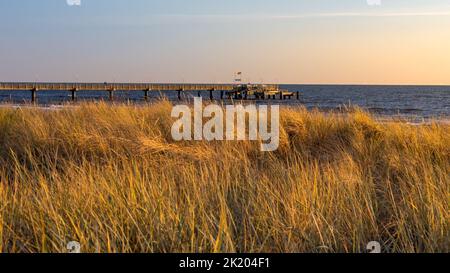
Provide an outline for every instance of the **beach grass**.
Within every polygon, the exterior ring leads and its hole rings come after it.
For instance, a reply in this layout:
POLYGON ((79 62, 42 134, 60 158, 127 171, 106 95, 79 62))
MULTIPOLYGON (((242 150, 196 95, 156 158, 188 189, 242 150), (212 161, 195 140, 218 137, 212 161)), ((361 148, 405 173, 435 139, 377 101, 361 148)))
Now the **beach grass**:
POLYGON ((259 143, 253 141, 173 142, 170 132, 173 120, 170 115, 172 104, 166 100, 146 106, 99 103, 86 103, 51 111, 32 107, 15 109, 6 107, 0 108, 0 252, 67 252, 66 246, 69 241, 79 241, 83 252, 365 252, 368 241, 380 241, 383 252, 448 252, 450 243, 449 231, 450 171, 450 126, 437 122, 416 126, 400 122, 379 122, 366 112, 356 109, 342 113, 327 113, 287 108, 281 109, 280 146, 275 152, 261 152, 259 143))

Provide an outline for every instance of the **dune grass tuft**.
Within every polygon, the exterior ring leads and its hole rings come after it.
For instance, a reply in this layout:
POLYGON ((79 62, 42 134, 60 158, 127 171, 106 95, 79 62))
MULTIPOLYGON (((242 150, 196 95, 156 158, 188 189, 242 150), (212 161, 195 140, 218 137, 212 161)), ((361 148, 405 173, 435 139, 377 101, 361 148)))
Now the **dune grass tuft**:
POLYGON ((369 241, 380 241, 387 252, 449 252, 450 125, 434 123, 418 127, 396 122, 380 123, 363 111, 357 110, 348 113, 328 114, 302 109, 283 109, 281 113, 281 136, 279 149, 271 153, 260 152, 258 142, 174 142, 169 134, 173 121, 170 116, 171 106, 170 102, 159 102, 147 107, 127 105, 87 104, 51 111, 34 108, 0 108, 0 252, 65 252, 68 241, 80 241, 83 252, 363 252, 369 241))

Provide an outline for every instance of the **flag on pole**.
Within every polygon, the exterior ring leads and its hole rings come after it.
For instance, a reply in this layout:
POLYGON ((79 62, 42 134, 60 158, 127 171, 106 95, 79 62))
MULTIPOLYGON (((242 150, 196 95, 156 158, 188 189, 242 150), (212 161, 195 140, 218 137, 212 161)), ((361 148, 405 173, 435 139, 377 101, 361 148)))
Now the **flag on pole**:
POLYGON ((242 73, 243 72, 236 72, 235 82, 242 82, 242 77, 241 79, 242 73))

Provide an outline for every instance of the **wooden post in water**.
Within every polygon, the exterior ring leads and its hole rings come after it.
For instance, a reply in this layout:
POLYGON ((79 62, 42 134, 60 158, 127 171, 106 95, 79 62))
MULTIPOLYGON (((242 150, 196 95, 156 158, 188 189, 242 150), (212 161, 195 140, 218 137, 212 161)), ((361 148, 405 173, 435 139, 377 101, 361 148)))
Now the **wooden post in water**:
POLYGON ((198 90, 198 97, 201 97, 201 92, 202 91, 198 90))
POLYGON ((109 92, 109 100, 112 101, 113 101, 114 97, 114 89, 110 89, 109 92))
POLYGON ((184 89, 179 89, 178 91, 177 89, 178 95, 178 100, 181 100, 181 93, 183 90, 184 89))
POLYGON ((211 102, 214 98, 213 95, 214 88, 213 88, 209 90, 210 98, 211 102))
POLYGON ((222 100, 224 95, 224 91, 222 89, 220 92, 220 99, 222 100))
POLYGON ((300 93, 301 92, 297 91, 296 96, 297 100, 300 100, 300 93))
POLYGON ((147 102, 149 98, 149 95, 148 97, 150 89, 148 88, 144 90, 144 100, 147 102))
POLYGON ((36 101, 36 96, 37 88, 35 87, 31 89, 31 102, 34 104, 36 101))
POLYGON ((76 96, 77 88, 73 88, 71 91, 71 100, 74 102, 76 100, 76 96))

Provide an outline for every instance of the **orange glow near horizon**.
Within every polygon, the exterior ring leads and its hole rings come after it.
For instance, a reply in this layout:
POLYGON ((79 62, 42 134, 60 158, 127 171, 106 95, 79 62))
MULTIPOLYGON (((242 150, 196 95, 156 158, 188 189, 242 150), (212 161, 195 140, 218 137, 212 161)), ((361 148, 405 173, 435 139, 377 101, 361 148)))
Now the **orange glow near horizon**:
MULTIPOLYGON (((287 45, 274 45, 273 48, 279 47, 275 57, 266 57, 267 63, 261 62, 260 67, 268 66, 276 67, 279 76, 287 83, 350 84, 379 84, 446 85, 450 84, 450 19, 446 17, 438 18, 420 18, 420 22, 409 20, 402 18, 386 19, 381 22, 374 20, 352 28, 350 24, 323 24, 287 41, 287 45), (323 32, 322 27, 330 27, 328 35, 314 35, 314 30, 323 32)), ((264 74, 263 69, 258 72, 264 74)))

